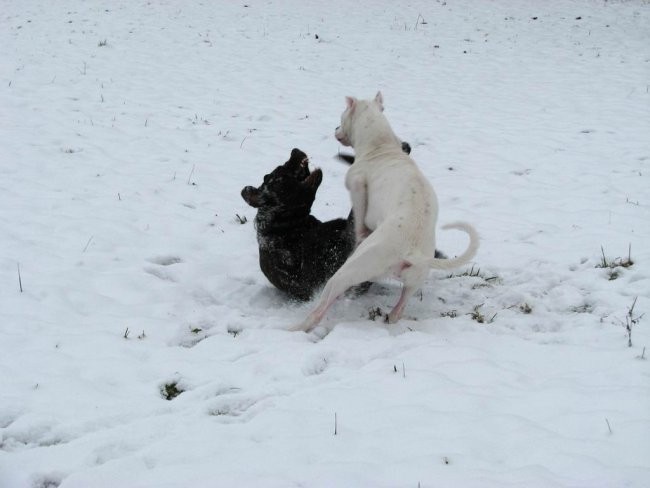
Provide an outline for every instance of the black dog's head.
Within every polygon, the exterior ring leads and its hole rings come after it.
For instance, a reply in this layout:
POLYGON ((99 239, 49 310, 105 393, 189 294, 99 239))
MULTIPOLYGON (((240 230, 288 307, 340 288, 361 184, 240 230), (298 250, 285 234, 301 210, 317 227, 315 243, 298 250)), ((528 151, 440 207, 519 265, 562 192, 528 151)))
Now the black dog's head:
POLYGON ((251 206, 265 213, 279 216, 285 214, 290 217, 308 216, 318 188, 322 181, 322 173, 319 168, 310 173, 308 166, 308 158, 306 154, 295 147, 291 152, 290 159, 265 176, 261 187, 246 186, 241 193, 244 200, 251 206))

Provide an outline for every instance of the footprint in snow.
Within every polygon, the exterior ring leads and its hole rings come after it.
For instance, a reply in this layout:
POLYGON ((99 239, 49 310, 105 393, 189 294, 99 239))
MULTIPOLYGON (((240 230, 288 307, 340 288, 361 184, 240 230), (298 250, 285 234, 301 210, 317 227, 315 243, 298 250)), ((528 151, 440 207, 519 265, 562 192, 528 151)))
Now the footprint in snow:
POLYGON ((54 422, 50 419, 45 419, 33 418, 29 415, 18 419, 3 430, 2 437, 0 437, 0 451, 9 452, 26 448, 30 449, 41 447, 48 447, 66 443, 70 439, 66 439, 54 432, 54 422))
POLYGON ((58 488, 63 481, 64 476, 58 473, 52 473, 48 474, 41 474, 34 477, 30 488, 58 488))
POLYGON ((176 282, 177 280, 171 271, 166 268, 175 264, 183 263, 180 257, 172 255, 163 255, 148 259, 149 262, 158 266, 148 266, 144 268, 145 272, 165 281, 176 282))
POLYGON ((313 357, 306 361, 302 368, 302 371, 305 376, 314 376, 322 374, 328 367, 330 363, 330 358, 322 356, 313 357))
POLYGON ((181 263, 183 261, 180 257, 172 255, 163 255, 148 259, 149 262, 155 264, 162 266, 169 266, 175 264, 181 263))
POLYGON ((166 281, 175 282, 177 281, 175 277, 172 273, 170 273, 165 269, 154 267, 145 267, 144 270, 145 272, 162 280, 166 281))
POLYGON ((263 409, 262 402, 266 399, 264 396, 256 397, 246 395, 244 396, 238 394, 228 395, 221 397, 211 404, 208 410, 208 414, 217 418, 224 423, 244 423, 250 421, 259 411, 263 409))

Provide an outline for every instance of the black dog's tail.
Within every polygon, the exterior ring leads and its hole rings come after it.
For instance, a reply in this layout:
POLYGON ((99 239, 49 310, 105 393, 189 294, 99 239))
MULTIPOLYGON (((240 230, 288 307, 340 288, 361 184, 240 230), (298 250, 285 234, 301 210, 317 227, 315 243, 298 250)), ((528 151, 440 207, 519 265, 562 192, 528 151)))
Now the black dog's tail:
POLYGON ((339 153, 336 157, 343 162, 347 163, 347 164, 351 165, 355 162, 355 158, 354 156, 349 154, 339 153))
MULTIPOLYGON (((351 165, 353 164, 355 160, 355 156, 348 154, 343 153, 339 153, 336 157, 343 162, 347 163, 347 164, 351 165)), ((402 142, 401 144, 402 150, 404 153, 409 154, 411 153, 411 147, 409 143, 407 142, 402 142)))

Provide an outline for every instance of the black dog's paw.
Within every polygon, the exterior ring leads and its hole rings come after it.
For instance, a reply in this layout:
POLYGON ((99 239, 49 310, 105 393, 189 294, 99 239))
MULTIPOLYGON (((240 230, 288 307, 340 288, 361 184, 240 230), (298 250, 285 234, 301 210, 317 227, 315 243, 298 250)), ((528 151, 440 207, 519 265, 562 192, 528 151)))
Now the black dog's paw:
POLYGON ((254 187, 250 186, 246 186, 246 187, 242 189, 241 194, 242 197, 251 207, 258 208, 261 206, 261 191, 254 187))

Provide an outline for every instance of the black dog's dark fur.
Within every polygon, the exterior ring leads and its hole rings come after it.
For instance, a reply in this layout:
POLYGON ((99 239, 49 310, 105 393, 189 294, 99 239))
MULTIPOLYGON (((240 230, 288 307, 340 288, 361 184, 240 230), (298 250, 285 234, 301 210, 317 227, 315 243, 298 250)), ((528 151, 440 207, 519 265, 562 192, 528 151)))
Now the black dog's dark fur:
POLYGON ((317 190, 322 180, 322 173, 319 168, 310 173, 306 154, 298 149, 293 149, 289 160, 264 177, 264 183, 258 188, 247 186, 240 192, 245 201, 257 210, 255 221, 259 249, 261 270, 273 285, 297 300, 307 300, 340 268, 355 247, 352 216, 322 222, 310 214, 317 190))
MULTIPOLYGON (((337 156, 339 159, 351 165, 354 163, 355 159, 356 158, 352 155, 339 153, 337 156)), ((410 155, 411 151, 411 147, 409 143, 405 142, 402 142, 402 149, 405 153, 410 155)))
MULTIPOLYGON (((323 222, 311 215, 311 208, 318 188, 322 181, 322 173, 319 168, 310 173, 307 154, 294 147, 288 161, 265 176, 262 185, 258 188, 247 186, 241 192, 243 199, 251 206, 257 209, 255 220, 259 250, 260 267, 267 279, 277 288, 296 300, 308 300, 342 265, 354 249, 355 241, 353 215, 351 211, 347 219, 341 218, 323 222)), ((350 164, 354 164, 354 156, 339 154, 339 158, 350 164)), ((403 150, 409 155, 411 149, 408 143, 402 143, 403 150)), ((364 292, 369 287, 369 283, 358 286, 358 291, 364 292)), ((436 258, 445 256, 436 251, 436 258)))

